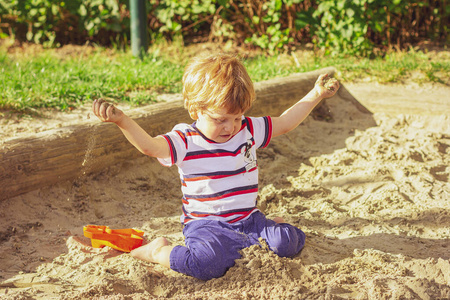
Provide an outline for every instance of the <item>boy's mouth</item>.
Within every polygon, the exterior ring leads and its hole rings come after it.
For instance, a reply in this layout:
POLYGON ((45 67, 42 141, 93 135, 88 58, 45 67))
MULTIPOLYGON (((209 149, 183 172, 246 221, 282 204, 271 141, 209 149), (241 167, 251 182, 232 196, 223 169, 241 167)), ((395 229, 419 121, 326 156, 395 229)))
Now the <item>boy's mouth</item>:
POLYGON ((223 139, 227 140, 231 138, 233 136, 230 134, 223 134, 218 136, 222 139, 223 139))

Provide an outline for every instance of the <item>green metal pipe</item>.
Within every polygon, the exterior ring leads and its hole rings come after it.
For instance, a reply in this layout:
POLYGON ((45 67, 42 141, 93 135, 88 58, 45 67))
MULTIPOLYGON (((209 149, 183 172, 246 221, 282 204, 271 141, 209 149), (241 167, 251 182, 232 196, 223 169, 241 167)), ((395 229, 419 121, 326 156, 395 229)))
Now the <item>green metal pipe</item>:
POLYGON ((133 56, 138 57, 142 59, 148 50, 147 31, 146 3, 146 0, 130 0, 131 29, 131 44, 132 52, 133 56))

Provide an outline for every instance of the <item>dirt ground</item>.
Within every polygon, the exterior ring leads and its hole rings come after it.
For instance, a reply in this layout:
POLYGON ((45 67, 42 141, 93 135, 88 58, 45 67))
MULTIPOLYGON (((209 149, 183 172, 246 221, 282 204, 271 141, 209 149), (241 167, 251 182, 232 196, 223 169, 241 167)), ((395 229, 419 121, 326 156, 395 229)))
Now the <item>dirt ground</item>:
MULTIPOLYGON (((372 83, 345 84, 346 88, 374 114, 363 114, 348 102, 336 98, 327 102, 334 119, 330 122, 315 120, 310 117, 294 131, 273 140, 269 147, 259 152, 260 177, 258 207, 269 217, 280 216, 305 231, 307 238, 305 249, 294 258, 279 258, 264 247, 255 246, 242 250, 242 257, 223 277, 204 282, 149 263, 139 261, 124 253, 108 248, 96 249, 89 246, 89 240, 83 237, 82 228, 88 224, 108 225, 112 228, 135 228, 143 230, 147 240, 163 235, 175 244, 184 244, 179 221, 181 192, 176 168, 164 168, 154 160, 145 157, 112 166, 98 175, 80 176, 75 180, 44 188, 0 202, 0 299, 9 299, 266 299, 450 299, 450 114, 449 87, 441 85, 380 85, 372 83)), ((92 117, 88 118, 89 106, 68 114, 50 114, 43 119, 2 120, 1 140, 25 136, 51 128, 86 122, 97 122, 92 117)))

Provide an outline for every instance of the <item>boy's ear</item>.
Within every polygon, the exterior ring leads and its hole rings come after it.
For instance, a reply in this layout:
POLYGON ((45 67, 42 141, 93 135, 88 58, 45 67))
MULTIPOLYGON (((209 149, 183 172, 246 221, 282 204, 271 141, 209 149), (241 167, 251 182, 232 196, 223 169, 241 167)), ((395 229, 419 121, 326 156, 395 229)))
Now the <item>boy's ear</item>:
POLYGON ((198 115, 196 111, 189 111, 189 114, 190 116, 193 120, 197 120, 198 119, 198 115))

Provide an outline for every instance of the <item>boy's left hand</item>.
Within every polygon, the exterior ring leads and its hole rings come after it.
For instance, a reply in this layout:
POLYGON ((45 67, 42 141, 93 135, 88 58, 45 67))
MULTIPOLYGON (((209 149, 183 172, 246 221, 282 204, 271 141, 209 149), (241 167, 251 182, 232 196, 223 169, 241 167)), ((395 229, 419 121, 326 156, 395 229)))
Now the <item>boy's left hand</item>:
POLYGON ((326 98, 332 97, 337 91, 339 88, 339 81, 334 78, 331 77, 327 74, 321 74, 318 78, 315 84, 314 88, 316 91, 319 97, 326 98))

